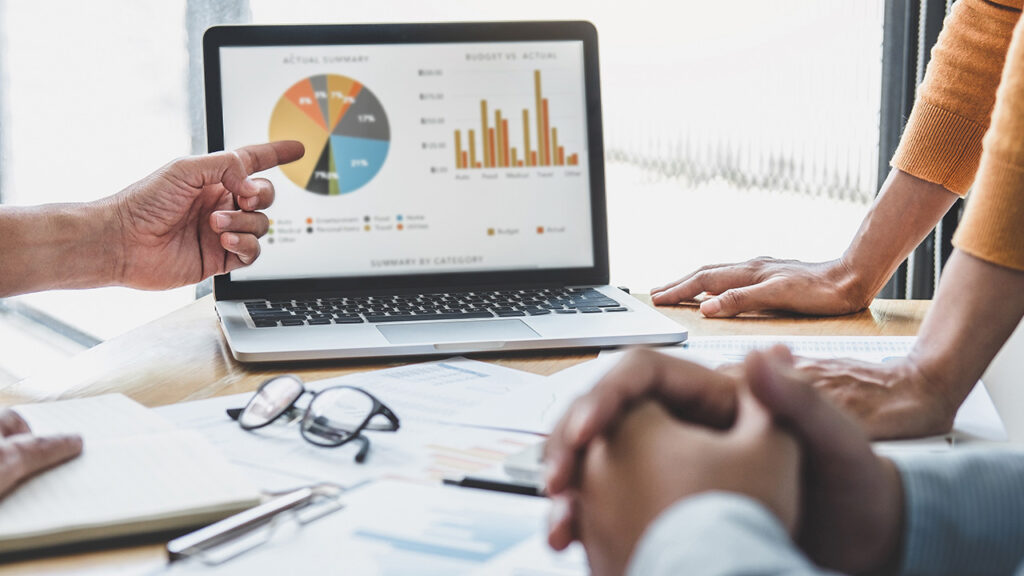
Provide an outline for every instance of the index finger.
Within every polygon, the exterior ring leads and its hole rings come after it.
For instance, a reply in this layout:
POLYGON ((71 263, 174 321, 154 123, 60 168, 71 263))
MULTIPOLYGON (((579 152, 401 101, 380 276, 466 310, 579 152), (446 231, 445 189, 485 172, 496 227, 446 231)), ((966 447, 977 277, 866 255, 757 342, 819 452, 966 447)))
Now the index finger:
POLYGON ((250 175, 282 164, 286 164, 299 159, 304 155, 304 145, 297 141, 277 141, 268 143, 246 146, 233 151, 225 151, 186 159, 186 179, 200 178, 201 182, 190 182, 197 187, 220 183, 235 196, 246 197, 258 195, 262 188, 250 179, 250 175))
POLYGON ((734 264, 715 264, 711 265, 705 265, 689 273, 674 281, 652 288, 650 291, 651 295, 663 292, 688 280, 697 274, 708 270, 727 266, 731 266, 734 264))
POLYGON ((292 140, 279 141, 247 146, 237 149, 233 152, 241 160, 246 175, 250 175, 282 164, 286 164, 302 158, 304 154, 304 146, 301 142, 292 140))
POLYGON ((758 279, 750 268, 741 264, 731 264, 702 270, 695 273, 675 286, 671 288, 656 294, 652 294, 652 302, 657 303, 673 303, 692 299, 703 292, 711 294, 719 294, 730 289, 747 286, 758 283, 758 279))
POLYGON ((653 397, 663 402, 671 412, 699 423, 720 427, 727 426, 734 418, 736 406, 736 379, 688 361, 647 350, 639 350, 630 353, 594 386, 591 391, 574 401, 552 433, 546 445, 547 491, 552 494, 562 491, 570 484, 579 451, 610 426, 629 405, 642 398, 653 397))

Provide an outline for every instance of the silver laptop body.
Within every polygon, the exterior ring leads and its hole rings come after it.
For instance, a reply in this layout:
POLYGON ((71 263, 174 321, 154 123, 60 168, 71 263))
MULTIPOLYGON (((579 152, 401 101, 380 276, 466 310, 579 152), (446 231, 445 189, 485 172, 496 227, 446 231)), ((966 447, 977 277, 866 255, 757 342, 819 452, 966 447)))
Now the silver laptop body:
POLYGON ((277 196, 270 210, 271 229, 261 241, 262 255, 252 266, 215 279, 216 308, 234 358, 247 362, 422 355, 683 342, 687 329, 609 284, 601 115, 596 30, 586 21, 361 25, 235 26, 210 28, 204 39, 209 150, 231 149, 267 140, 297 139, 307 147, 304 159, 260 174, 274 182, 277 196))

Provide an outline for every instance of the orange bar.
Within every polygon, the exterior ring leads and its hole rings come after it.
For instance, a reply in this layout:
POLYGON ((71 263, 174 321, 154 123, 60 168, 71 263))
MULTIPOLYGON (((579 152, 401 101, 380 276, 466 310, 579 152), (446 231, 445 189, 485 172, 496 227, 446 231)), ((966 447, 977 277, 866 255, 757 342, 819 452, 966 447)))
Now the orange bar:
POLYGON ((469 166, 468 163, 467 151, 462 151, 461 154, 461 168, 466 168, 469 166))
POLYGON ((529 114, 527 109, 522 109, 523 124, 524 146, 524 158, 528 160, 530 157, 530 143, 529 120, 529 114))
POLYGON ((487 140, 488 144, 488 155, 487 160, 488 162, 487 167, 495 167, 495 132, 494 128, 488 128, 488 136, 487 140))
POLYGON ((543 152, 547 135, 542 108, 541 74, 539 70, 534 70, 535 90, 535 113, 537 121, 537 144, 538 154, 540 162, 534 160, 533 165, 538 165, 543 163, 543 152))
POLYGON ((538 161, 537 156, 537 151, 531 151, 530 156, 530 165, 532 166, 536 166, 538 161))
POLYGON ((548 105, 548 101, 545 97, 542 101, 543 127, 544 140, 543 145, 543 157, 542 164, 546 166, 551 164, 551 146, 549 134, 550 134, 548 105))
POLYGON ((517 164, 517 166, 521 167, 524 166, 523 161, 519 161, 517 164))
POLYGON ((564 165, 564 147, 560 146, 558 148, 558 156, 557 161, 558 165, 564 165))
POLYGON ((570 155, 568 159, 568 164, 573 166, 578 165, 578 156, 575 152, 574 154, 570 155))
POLYGON ((455 142, 456 168, 459 169, 465 168, 462 162, 462 158, 461 132, 460 130, 454 130, 455 142))
POLYGON ((495 153, 496 157, 496 166, 501 167, 505 167, 503 144, 504 140, 503 133, 503 124, 500 110, 495 110, 495 121, 496 143, 495 153))
POLYGON ((488 145, 488 139, 487 137, 489 129, 488 125, 487 104, 487 100, 481 100, 481 112, 482 130, 481 132, 483 152, 483 161, 486 166, 490 167, 489 161, 490 157, 490 151, 488 145))
POLYGON ((511 166, 510 161, 509 155, 508 128, 508 123, 507 119, 502 119, 502 140, 503 138, 502 148, 504 156, 504 166, 511 166))
POLYGON ((469 142, 470 166, 475 168, 479 166, 476 159, 476 152, 475 135, 474 130, 470 129, 468 132, 469 142))

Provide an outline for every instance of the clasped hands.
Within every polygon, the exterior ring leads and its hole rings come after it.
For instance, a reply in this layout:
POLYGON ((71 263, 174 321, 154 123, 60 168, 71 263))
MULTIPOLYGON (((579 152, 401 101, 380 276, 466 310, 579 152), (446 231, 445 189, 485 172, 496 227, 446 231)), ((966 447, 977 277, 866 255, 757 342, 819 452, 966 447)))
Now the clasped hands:
POLYGON ((580 539, 595 574, 622 574, 645 530, 660 513, 682 498, 709 491, 728 491, 754 499, 773 514, 814 562, 850 574, 883 569, 898 561, 902 519, 902 485, 893 462, 875 455, 863 430, 814 391, 808 376, 797 370, 787 349, 778 347, 766 352, 752 352, 741 367, 722 372, 649 351, 631 352, 588 393, 575 401, 549 438, 546 451, 547 489, 553 500, 548 543, 559 550, 580 539))

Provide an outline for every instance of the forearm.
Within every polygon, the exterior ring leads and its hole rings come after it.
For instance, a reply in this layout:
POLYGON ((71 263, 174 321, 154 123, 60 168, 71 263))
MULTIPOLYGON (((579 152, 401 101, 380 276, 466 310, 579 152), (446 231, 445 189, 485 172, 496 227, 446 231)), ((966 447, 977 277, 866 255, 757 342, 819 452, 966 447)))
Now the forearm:
POLYGON ((888 280, 899 265, 916 246, 922 241, 959 197, 942 186, 915 177, 894 168, 883 185, 875 202, 869 210, 842 259, 851 276, 849 287, 851 299, 867 306, 888 280))
POLYGON ((117 239, 111 240, 120 228, 116 224, 116 210, 105 204, 108 199, 95 202, 78 204, 57 204, 32 207, 0 206, 0 297, 50 289, 72 289, 111 285, 115 283, 121 245, 117 239))
POLYGON ((956 249, 946 265, 933 303, 919 331, 918 338, 909 356, 910 361, 920 372, 936 395, 946 402, 952 416, 1020 321, 1024 313, 1024 272, 990 263, 956 249))

